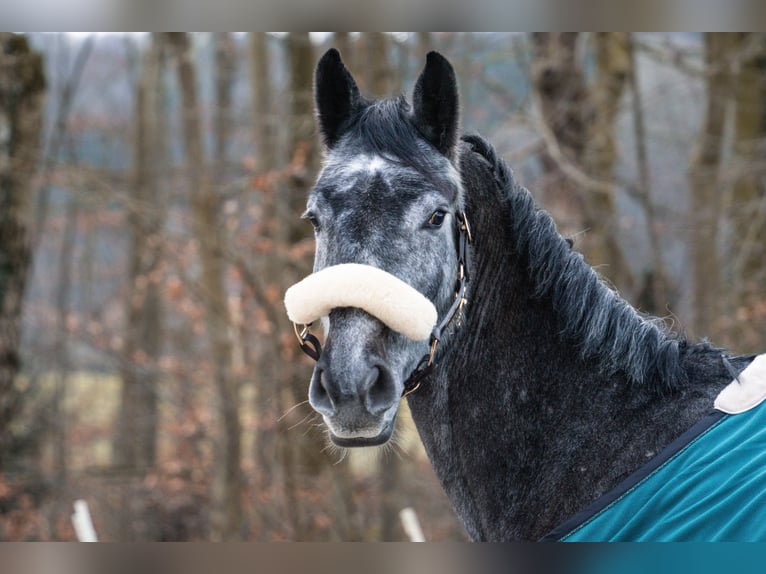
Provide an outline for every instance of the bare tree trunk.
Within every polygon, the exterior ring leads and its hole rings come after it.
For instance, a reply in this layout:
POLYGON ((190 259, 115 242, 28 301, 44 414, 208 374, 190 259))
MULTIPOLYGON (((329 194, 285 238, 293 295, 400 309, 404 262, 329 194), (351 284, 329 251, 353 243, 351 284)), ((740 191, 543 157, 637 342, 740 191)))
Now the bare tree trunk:
POLYGON ((8 33, 0 33, 0 125, 4 127, 0 131, 0 472, 8 462, 15 440, 12 426, 20 412, 23 395, 14 382, 21 366, 19 351, 22 306, 28 272, 32 256, 29 246, 29 221, 33 195, 34 176, 38 169, 42 127, 43 97, 46 86, 42 56, 31 49, 25 37, 8 33))
POLYGON ((214 147, 214 160, 215 182, 220 185, 225 175, 227 160, 227 147, 232 125, 232 87, 236 72, 236 65, 237 59, 236 46, 230 33, 217 33, 213 35, 215 41, 216 107, 214 121, 215 136, 214 147))
MULTIPOLYGON (((275 201, 275 213, 279 222, 276 227, 275 239, 278 245, 288 245, 306 238, 308 231, 296 225, 296 215, 300 212, 305 197, 303 193, 313 173, 312 164, 316 145, 311 131, 313 124, 311 97, 311 78, 313 74, 313 50, 307 33, 291 33, 287 38, 290 80, 290 93, 289 142, 291 173, 286 188, 275 201)), ((292 364, 281 364, 279 370, 282 387, 280 395, 280 412, 291 414, 279 419, 277 447, 277 455, 284 472, 285 501, 295 540, 310 540, 314 537, 311 526, 309 509, 302 508, 299 492, 309 476, 317 476, 322 469, 321 445, 305 432, 291 433, 290 429, 310 412, 307 405, 294 409, 298 404, 303 403, 306 392, 306 381, 292 364)), ((280 332, 290 328, 284 319, 279 326, 280 332)), ((282 277, 289 284, 295 278, 282 277)), ((284 262, 273 260, 279 266, 284 262)))
POLYGON ((668 276, 662 255, 663 251, 660 244, 662 234, 660 228, 660 224, 652 198, 649 171, 649 161, 647 152, 645 128, 640 88, 638 80, 637 62, 633 46, 632 39, 628 38, 628 51, 631 59, 630 72, 630 80, 632 91, 634 137, 636 148, 639 175, 638 196, 641 200, 646 218, 652 265, 649 288, 651 295, 645 310, 660 315, 665 313, 669 304, 668 276))
POLYGON ((712 337, 716 329, 715 324, 720 311, 719 302, 720 265, 718 253, 718 243, 719 215, 721 206, 720 187, 720 164, 726 114, 726 103, 731 94, 731 73, 729 67, 736 39, 728 33, 705 33, 706 89, 707 100, 702 128, 690 159, 688 174, 690 187, 689 240, 690 257, 693 277, 692 296, 692 332, 699 337, 712 337))
POLYGON ((194 236, 199 240, 202 273, 201 284, 205 297, 206 326, 210 342, 214 381, 218 394, 218 416, 224 428, 218 452, 221 460, 217 465, 219 472, 214 478, 213 496, 214 504, 211 519, 211 539, 216 540, 241 540, 243 516, 241 496, 243 481, 240 464, 241 450, 241 424, 238 409, 238 387, 232 373, 232 346, 229 338, 230 320, 224 283, 223 246, 219 223, 220 208, 202 146, 202 128, 197 93, 197 77, 189 37, 184 33, 171 33, 167 37, 176 50, 178 81, 181 89, 183 113, 182 122, 186 161, 190 184, 194 236))
MULTIPOLYGON (((350 484, 349 469, 346 460, 335 465, 326 452, 326 436, 301 426, 301 421, 310 419, 313 415, 306 401, 308 374, 306 369, 296 360, 291 362, 280 361, 278 368, 279 383, 282 387, 280 412, 285 413, 278 422, 277 457, 284 471, 284 484, 288 515, 292 524, 293 539, 300 540, 350 539, 353 535, 350 526, 350 514, 354 511, 350 490, 335 490, 341 500, 334 508, 333 521, 329 528, 316 523, 309 501, 301 497, 301 492, 310 492, 322 483, 334 489, 340 484, 350 484)), ((290 173, 286 186, 274 199, 279 223, 275 229, 275 241, 278 245, 287 246, 310 240, 311 230, 297 217, 305 208, 306 189, 313 182, 318 166, 318 151, 314 125, 312 84, 315 59, 308 33, 291 33, 287 38, 290 67, 290 108, 289 127, 290 173)), ((288 267, 285 261, 275 257, 270 265, 281 265, 281 272, 277 275, 283 283, 278 287, 281 293, 293 282, 310 271, 309 261, 292 261, 288 267)), ((291 333, 291 327, 285 316, 278 325, 279 332, 291 333)))
MULTIPOLYGON (((67 133, 67 123, 85 67, 92 53, 94 42, 94 34, 87 38, 78 51, 71 70, 63 84, 59 94, 56 94, 58 104, 52 132, 45 148, 40 189, 40 198, 36 203, 33 233, 33 248, 38 244, 43 232, 47 218, 50 199, 50 180, 52 175, 53 165, 64 143, 64 139, 67 133)), ((67 42, 63 34, 58 37, 58 41, 67 42)))
POLYGON ((660 245, 661 229, 651 195, 649 168, 640 91, 637 84, 637 73, 630 34, 617 33, 595 34, 594 41, 597 69, 594 85, 587 85, 577 57, 578 36, 574 33, 539 33, 532 36, 534 59, 532 68, 534 96, 542 118, 540 129, 547 149, 542 158, 546 176, 542 186, 543 203, 553 214, 565 235, 588 229, 594 230, 584 238, 582 249, 590 262, 598 267, 630 299, 636 299, 635 282, 625 256, 619 243, 615 202, 614 165, 616 154, 614 133, 619 101, 628 82, 632 86, 633 122, 640 182, 631 191, 640 201, 646 217, 652 263, 646 279, 650 293, 642 304, 645 310, 661 314, 668 306, 667 274, 660 245))
MULTIPOLYGON (((260 501, 256 508, 254 529, 258 534, 260 540, 267 540, 270 533, 278 527, 276 491, 280 483, 275 458, 277 447, 276 425, 279 400, 279 361, 275 359, 279 354, 279 345, 276 336, 259 337, 253 344, 253 374, 255 395, 253 401, 253 408, 256 419, 256 427, 253 450, 254 468, 253 486, 256 498, 260 501)), ((275 113, 273 102, 273 77, 269 60, 268 36, 261 32, 252 32, 249 37, 250 77, 254 123, 253 138, 257 154, 256 171, 261 174, 275 173, 277 169, 277 157, 272 119, 275 113)), ((258 194, 261 207, 261 230, 276 240, 275 233, 280 231, 275 210, 276 194, 264 191, 258 194)), ((250 286, 261 295, 265 290, 266 278, 279 278, 281 265, 276 264, 277 255, 259 257, 258 279, 251 279, 259 284, 250 286)), ((270 305, 264 301, 255 301, 256 305, 270 305)), ((273 321, 272 317, 266 312, 267 319, 273 321)))
MULTIPOLYGON (((614 183, 615 179, 614 172, 617 155, 616 124, 620 103, 629 77, 631 61, 628 51, 628 33, 595 33, 593 37, 596 65, 596 77, 588 92, 593 117, 588 129, 583 161, 590 176, 599 181, 614 183)), ((587 227, 599 230, 589 236, 586 244, 588 261, 601 270, 622 293, 633 293, 633 282, 631 271, 619 242, 618 217, 616 207, 616 185, 612 185, 611 192, 588 190, 587 200, 591 204, 585 215, 587 227)))
POLYGON ((534 91, 543 124, 540 128, 555 140, 556 151, 550 149, 541 157, 546 173, 543 185, 543 202, 553 213, 565 234, 575 234, 588 229, 580 247, 591 264, 597 266, 622 293, 630 295, 633 290, 633 277, 620 244, 615 201, 614 165, 616 157, 615 124, 621 99, 629 77, 630 59, 627 46, 628 36, 623 33, 600 33, 593 36, 597 75, 592 85, 588 85, 577 55, 578 33, 541 33, 532 35, 534 58, 532 69, 534 91), (571 171, 584 174, 580 179, 572 177, 571 171), (587 185, 589 181, 599 183, 598 187, 587 185))
POLYGON ((115 464, 130 472, 143 473, 155 465, 158 417, 157 382, 157 362, 161 352, 162 336, 161 301, 156 276, 161 260, 160 237, 164 210, 158 175, 162 160, 165 156, 161 128, 163 85, 163 48, 161 35, 153 34, 150 45, 144 53, 136 91, 136 125, 134 155, 134 178, 129 206, 128 225, 132 238, 129 260, 124 353, 125 359, 121 366, 122 390, 113 448, 113 459, 115 464))
POLYGON ((275 146, 274 137, 274 110, 272 104, 272 78, 269 54, 269 43, 267 34, 263 32, 252 32, 249 36, 249 46, 250 80, 252 99, 252 110, 254 126, 254 140, 257 156, 256 171, 263 172, 274 168, 275 157, 274 150, 275 146))
POLYGON ((66 332, 66 318, 69 312, 71 299, 73 256, 79 216, 78 197, 69 193, 65 213, 65 222, 58 255, 58 269, 53 354, 56 371, 52 412, 51 437, 52 435, 54 473, 58 487, 66 482, 68 472, 67 415, 64 406, 69 375, 71 369, 66 332))
MULTIPOLYGON (((274 282, 278 283, 283 271, 283 262, 275 252, 258 257, 256 273, 249 279, 253 294, 257 293, 260 299, 253 303, 265 307, 265 317, 271 324, 269 336, 259 336, 252 344, 254 392, 253 407, 256 419, 253 453, 255 471, 253 481, 255 496, 259 503, 256 508, 254 530, 260 540, 269 540, 272 533, 282 527, 284 507, 278 503, 283 481, 277 461, 277 424, 282 388, 282 361, 275 358, 280 356, 280 341, 276 334, 282 318, 281 312, 276 313, 272 304, 264 300, 263 293, 270 289, 274 282)), ((273 175, 283 166, 276 149, 276 138, 273 122, 276 111, 274 104, 274 79, 269 62, 269 43, 266 33, 255 32, 250 35, 250 76, 254 122, 254 140, 258 158, 256 169, 260 174, 273 175)), ((283 211, 281 194, 270 192, 270 186, 265 184, 258 195, 261 208, 261 231, 277 243, 284 241, 286 236, 285 229, 280 223, 278 211, 283 211)))
MULTIPOLYGON (((534 33, 532 37, 533 53, 532 82, 536 100, 544 126, 554 137, 564 160, 580 167, 585 147, 588 109, 587 102, 587 90, 582 72, 576 58, 577 33, 534 33)), ((584 213, 585 207, 582 193, 571 179, 567 177, 556 159, 546 150, 541 158, 545 174, 541 188, 543 204, 555 217, 563 233, 569 235, 579 233, 586 227, 584 213)))
MULTIPOLYGON (((214 519, 212 525, 221 531, 213 538, 224 540, 240 540, 246 530, 242 505, 242 492, 245 484, 241 468, 241 438, 242 428, 238 406, 240 383, 235 373, 233 336, 235 332, 224 284, 225 271, 223 265, 224 238, 212 228, 208 227, 208 233, 217 235, 212 251, 203 256, 208 260, 210 276, 206 282, 216 314, 222 312, 221 321, 215 328, 218 332, 214 346, 215 361, 219 366, 220 374, 217 378, 219 393, 219 417, 223 426, 225 447, 221 459, 219 497, 222 510, 218 525, 214 519)), ((235 45, 231 33, 218 33, 216 37, 216 92, 217 108, 214 120, 215 126, 214 182, 222 185, 227 161, 226 147, 230 137, 232 122, 232 88, 236 70, 235 45)), ((200 202, 208 209, 213 206, 212 213, 204 220, 200 218, 202 226, 216 226, 220 210, 213 187, 207 189, 208 198, 200 202)))
POLYGON ((735 84, 736 111, 735 115, 733 161, 735 180, 732 192, 733 222, 737 235, 733 240, 738 246, 733 268, 734 310, 743 324, 735 330, 741 346, 753 352, 759 352, 766 343, 766 336, 762 327, 759 334, 745 327, 745 323, 759 320, 766 321, 766 312, 754 312, 759 308, 766 306, 763 287, 766 282, 766 194, 766 89, 766 35, 754 33, 736 33, 735 38, 736 48, 740 61, 739 71, 735 84))

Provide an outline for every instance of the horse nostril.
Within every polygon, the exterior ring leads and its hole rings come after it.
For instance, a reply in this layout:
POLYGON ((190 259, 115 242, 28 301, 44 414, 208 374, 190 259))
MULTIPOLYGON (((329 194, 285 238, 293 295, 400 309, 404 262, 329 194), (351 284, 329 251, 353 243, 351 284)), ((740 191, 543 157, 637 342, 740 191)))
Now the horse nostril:
POLYGON ((327 387, 328 383, 326 379, 327 375, 326 371, 320 368, 316 368, 310 384, 309 395, 309 402, 314 409, 321 414, 327 416, 332 416, 336 413, 336 409, 327 387))
POLYGON ((366 393, 364 397, 364 402, 367 409, 371 414, 377 415, 382 413, 389 409, 394 403, 398 402, 398 396, 393 379, 388 370, 382 366, 377 366, 372 368, 365 383, 366 393))

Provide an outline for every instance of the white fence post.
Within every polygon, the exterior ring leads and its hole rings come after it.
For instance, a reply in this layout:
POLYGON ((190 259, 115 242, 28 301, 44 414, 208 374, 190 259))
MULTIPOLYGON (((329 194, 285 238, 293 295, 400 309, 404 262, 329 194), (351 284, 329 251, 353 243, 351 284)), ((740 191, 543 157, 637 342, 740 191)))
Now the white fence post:
POLYGON ((426 541, 416 514, 413 508, 407 507, 402 509, 399 514, 402 525, 411 542, 424 542, 426 541))
POLYGON ((71 520, 75 530, 77 537, 80 542, 98 542, 97 536, 86 501, 82 499, 74 500, 74 512, 71 516, 71 520))

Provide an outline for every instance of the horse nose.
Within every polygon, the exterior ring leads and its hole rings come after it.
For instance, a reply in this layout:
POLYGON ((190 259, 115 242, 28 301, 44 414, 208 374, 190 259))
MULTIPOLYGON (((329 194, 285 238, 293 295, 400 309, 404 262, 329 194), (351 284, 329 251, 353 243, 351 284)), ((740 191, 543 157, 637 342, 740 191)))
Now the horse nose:
POLYGON ((362 389, 364 404, 368 411, 374 415, 380 415, 389 409, 399 398, 393 378, 389 370, 382 365, 372 367, 366 379, 362 389))
POLYGON ((339 410, 351 407, 362 408, 372 415, 380 415, 390 408, 398 399, 395 382, 388 368, 383 365, 369 365, 359 373, 344 375, 334 375, 330 369, 320 361, 316 368, 310 384, 309 395, 309 402, 316 411, 323 415, 330 417, 337 415, 339 410))
POLYGON ((333 386, 329 383, 327 371, 318 364, 314 371, 309 388, 309 403, 317 412, 325 416, 331 417, 337 414, 336 405, 339 400, 339 395, 335 390, 333 386))

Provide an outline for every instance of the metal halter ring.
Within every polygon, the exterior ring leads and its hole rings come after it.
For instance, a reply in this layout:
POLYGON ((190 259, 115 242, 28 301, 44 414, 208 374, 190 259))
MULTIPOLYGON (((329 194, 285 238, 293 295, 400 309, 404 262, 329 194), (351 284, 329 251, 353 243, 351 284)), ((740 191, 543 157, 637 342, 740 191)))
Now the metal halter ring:
POLYGON ((315 361, 319 360, 322 351, 320 342, 310 331, 311 323, 302 325, 303 329, 299 332, 299 326, 297 323, 293 323, 293 327, 295 334, 299 341, 301 350, 315 361))

